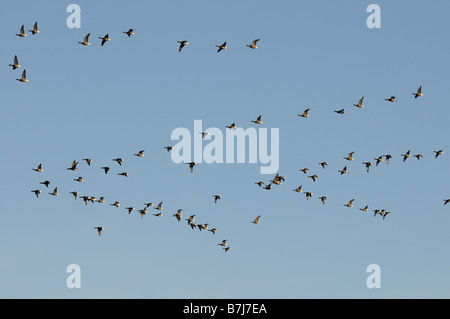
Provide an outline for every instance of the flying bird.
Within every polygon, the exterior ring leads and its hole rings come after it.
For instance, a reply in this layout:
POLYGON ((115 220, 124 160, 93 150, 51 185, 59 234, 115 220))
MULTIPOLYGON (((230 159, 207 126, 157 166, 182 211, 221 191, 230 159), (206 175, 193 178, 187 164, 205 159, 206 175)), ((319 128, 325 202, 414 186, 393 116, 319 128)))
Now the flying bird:
POLYGON ((305 195, 307 200, 309 200, 309 198, 311 198, 313 194, 312 192, 304 192, 305 195))
POLYGON ((175 216, 178 222, 180 221, 182 217, 182 212, 181 214, 182 209, 180 209, 176 211, 178 212, 174 214, 173 215, 174 218, 175 216))
POLYGON ((145 207, 144 209, 142 209, 138 211, 141 217, 141 219, 142 219, 144 215, 148 213, 145 207))
POLYGON ((32 170, 38 172, 43 172, 44 170, 42 168, 42 164, 39 164, 37 168, 33 168, 32 170))
POLYGON ((369 169, 371 165, 372 167, 372 163, 370 162, 363 162, 364 165, 365 163, 366 171, 369 172, 369 169))
POLYGON ((359 210, 364 211, 368 211, 368 205, 367 205, 363 208, 359 208, 359 210))
POLYGON ((37 24, 37 22, 35 22, 35 23, 32 30, 27 30, 30 32, 34 35, 40 32, 38 29, 37 24))
POLYGON ((321 203, 325 204, 325 202, 327 199, 327 197, 326 196, 322 196, 318 198, 323 202, 321 203))
POLYGON ((257 216, 253 221, 252 219, 251 223, 258 224, 260 223, 259 218, 260 220, 261 215, 257 216))
POLYGON ((190 168, 191 174, 193 171, 193 167, 199 164, 195 163, 196 162, 188 162, 185 164, 188 164, 190 168))
POLYGON ((223 240, 222 241, 222 242, 216 245, 224 246, 227 246, 227 239, 223 240))
POLYGON ((119 173, 116 175, 128 177, 130 175, 126 172, 121 172, 123 173, 119 173))
POLYGON ((110 37, 109 39, 109 34, 107 34, 103 37, 99 37, 97 38, 102 39, 101 44, 102 47, 107 41, 111 41, 110 37))
POLYGON ((78 162, 75 160, 74 160, 71 165, 72 166, 66 169, 69 170, 76 171, 79 169, 77 168, 78 162))
POLYGON ((101 170, 102 168, 105 172, 106 175, 110 169, 110 167, 101 167, 101 170))
POLYGON ((326 166, 328 166, 327 162, 320 162, 322 163, 317 163, 322 166, 322 167, 324 170, 326 166))
POLYGON ((26 70, 23 70, 21 78, 16 79, 17 81, 24 82, 29 82, 29 81, 26 77, 26 70))
POLYGON ((405 154, 401 154, 402 157, 403 155, 403 162, 405 162, 408 157, 409 159, 410 155, 410 150, 408 150, 405 154))
POLYGON ((350 200, 347 204, 346 204, 343 206, 349 207, 353 207, 353 204, 352 204, 355 199, 350 200))
POLYGON ((443 202, 444 200, 444 205, 448 204, 450 201, 450 199, 444 199, 443 202))
POLYGON ((18 63, 18 60, 17 55, 15 55, 13 64, 9 64, 9 66, 11 66, 13 70, 14 70, 21 67, 18 63))
POLYGON ((90 165, 93 160, 89 158, 82 159, 87 162, 86 163, 90 166, 90 165))
POLYGON ((83 178, 81 177, 76 178, 78 179, 74 179, 74 181, 79 182, 84 182, 83 178))
POLYGON ((20 29, 20 33, 18 34, 15 35, 21 37, 26 37, 27 35, 24 30, 24 25, 22 25, 20 29))
POLYGON ((349 153, 347 157, 345 157, 343 158, 350 161, 354 160, 353 155, 355 152, 354 151, 350 153, 349 153))
POLYGON ((260 187, 262 187, 264 184, 264 182, 260 181, 259 182, 255 182, 255 184, 256 184, 260 187))
POLYGON ((340 174, 342 175, 346 173, 348 173, 347 166, 345 166, 342 170, 338 170, 338 172, 342 173, 340 174))
POLYGON ((318 179, 318 176, 314 174, 315 175, 309 176, 307 177, 311 178, 315 183, 316 179, 318 179))
POLYGON ((117 158, 112 160, 115 161, 120 165, 123 165, 121 164, 125 161, 121 158, 117 158))
POLYGON ((143 154, 145 150, 141 150, 137 153, 133 155, 139 157, 144 157, 144 154, 143 154))
POLYGON ((310 117, 310 115, 308 113, 310 109, 309 108, 305 110, 304 111, 302 114, 298 114, 298 116, 303 117, 310 117))
POLYGON ((217 51, 217 53, 223 50, 225 50, 229 48, 226 46, 226 42, 225 42, 221 45, 217 45, 215 46, 219 48, 217 51))
POLYGON ((52 183, 51 182, 47 180, 43 182, 40 182, 40 184, 42 184, 46 186, 46 187, 50 187, 48 186, 52 183))
POLYGON ((154 207, 154 209, 160 210, 164 209, 162 207, 162 203, 164 202, 160 202, 157 207, 154 207))
POLYGON ((92 44, 88 42, 88 41, 90 34, 89 32, 84 38, 83 42, 79 42, 77 43, 81 44, 85 46, 90 45, 92 44))
POLYGON ((396 101, 395 96, 391 96, 390 98, 385 98, 386 101, 393 102, 397 102, 397 99, 396 101))
POLYGON ((120 206, 120 203, 117 201, 116 201, 113 203, 109 205, 114 206, 117 208, 120 206))
POLYGON ((444 150, 440 150, 438 151, 434 151, 435 155, 435 159, 436 158, 440 155, 444 154, 443 151, 444 150))
POLYGON ((32 190, 31 192, 35 193, 36 197, 39 198, 40 193, 41 195, 41 190, 32 190))
POLYGON ((123 33, 127 35, 128 37, 132 37, 130 36, 136 34, 134 33, 134 29, 130 29, 127 31, 123 31, 123 33))
POLYGON ((422 90, 422 86, 420 86, 415 93, 412 93, 412 96, 413 94, 415 98, 420 97, 418 96, 423 96, 423 93, 421 92, 422 90))
POLYGON ((365 107, 364 106, 362 103, 364 99, 364 97, 363 97, 359 100, 358 104, 352 104, 355 106, 361 108, 365 107))
POLYGON ((74 191, 73 191, 69 193, 73 195, 75 200, 76 200, 79 193, 80 192, 74 191))
POLYGON ((222 198, 221 197, 220 195, 212 195, 213 198, 214 196, 214 202, 217 203, 217 200, 222 198))
POLYGON ((164 147, 167 151, 168 152, 172 150, 174 148, 171 146, 167 146, 165 147, 164 147))
POLYGON ((263 122, 261 120, 261 115, 259 115, 256 120, 254 120, 250 121, 256 124, 263 124, 263 122))
POLYGON ((298 192, 302 192, 302 185, 300 185, 300 186, 294 189, 293 190, 293 191, 298 192))
POLYGON ((310 170, 307 168, 305 168, 298 171, 301 171, 305 174, 310 170))
POLYGON ((414 156, 415 157, 419 160, 424 157, 421 155, 423 154, 417 154, 412 156, 414 156))
POLYGON ((385 155, 383 155, 385 158, 387 166, 389 163, 389 159, 390 159, 393 157, 389 154, 385 155))
POLYGON ((179 44, 180 42, 179 48, 179 52, 181 52, 181 50, 182 50, 184 46, 190 44, 185 40, 181 41, 177 41, 179 44))
POLYGON ((236 123, 232 123, 231 125, 225 127, 231 129, 236 129, 237 128, 235 124, 236 123))
POLYGON ((98 226, 99 227, 94 227, 95 230, 96 228, 99 236, 100 236, 102 231, 104 230, 104 227, 98 226))
POLYGON ((334 110, 335 113, 340 114, 345 114, 343 107, 342 109, 338 110, 334 110))
POLYGON ((59 194, 57 191, 57 187, 53 190, 54 191, 48 194, 55 196, 58 196, 59 194))
POLYGON ((257 39, 253 40, 251 44, 249 44, 245 45, 252 49, 256 49, 258 48, 256 44, 257 44, 258 41, 260 41, 260 39, 257 39))

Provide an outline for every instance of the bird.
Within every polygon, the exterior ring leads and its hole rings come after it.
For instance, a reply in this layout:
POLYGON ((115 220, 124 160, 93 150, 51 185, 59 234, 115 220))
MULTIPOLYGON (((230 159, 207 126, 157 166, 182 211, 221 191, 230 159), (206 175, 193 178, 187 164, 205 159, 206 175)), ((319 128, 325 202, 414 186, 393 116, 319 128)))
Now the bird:
POLYGON ((182 209, 180 209, 176 211, 178 212, 174 214, 173 215, 174 218, 175 216, 178 222, 180 221, 182 217, 182 212, 181 214, 182 209))
POLYGON ((110 169, 110 167, 101 167, 101 170, 102 168, 105 172, 106 175, 110 169))
POLYGON ((310 117, 310 115, 308 113, 310 109, 309 108, 305 110, 304 111, 302 114, 298 114, 298 116, 303 117, 310 117))
POLYGON ((421 155, 423 154, 417 154, 412 156, 414 156, 415 157, 419 160, 424 157, 421 155))
POLYGON ((444 205, 448 204, 450 201, 450 199, 444 199, 443 202, 444 200, 444 205))
POLYGON ((109 205, 114 206, 118 208, 120 205, 121 204, 117 201, 116 201, 113 203, 109 205))
POLYGON ((198 133, 202 134, 202 139, 203 139, 207 136, 211 134, 208 132, 200 132, 198 133))
POLYGON ((144 215, 148 213, 145 207, 144 209, 142 209, 138 211, 141 217, 141 219, 142 219, 144 215))
POLYGON ((16 79, 17 81, 24 82, 29 82, 29 81, 26 77, 26 70, 23 70, 21 78, 16 79))
POLYGON ((271 188, 272 183, 268 183, 270 184, 264 186, 263 188, 267 190, 270 190, 271 188))
POLYGON ((327 199, 327 197, 326 196, 322 196, 318 198, 323 202, 321 203, 325 204, 325 202, 327 199))
POLYGON ((40 182, 40 184, 42 184, 46 186, 46 187, 50 187, 48 186, 52 183, 51 182, 47 180, 43 182, 40 182))
POLYGON ((253 40, 251 44, 247 44, 246 46, 252 49, 256 49, 258 48, 256 44, 257 44, 258 41, 260 41, 260 39, 256 39, 254 40, 253 40))
POLYGON ((38 198, 41 193, 41 190, 32 190, 31 192, 35 193, 36 197, 38 198))
POLYGON ((262 187, 264 184, 264 182, 260 181, 259 182, 255 182, 255 184, 256 184, 260 187, 262 187))
POLYGON ((101 234, 101 233, 104 229, 104 227, 98 226, 93 228, 96 229, 97 229, 99 237, 101 234))
POLYGON ((57 196, 59 195, 57 191, 57 187, 52 191, 54 192, 49 193, 50 195, 57 196))
POLYGON ((279 174, 276 174, 274 178, 272 178, 274 179, 269 181, 272 182, 272 183, 277 185, 281 185, 281 180, 279 178, 279 174))
POLYGON ((383 219, 384 220, 387 215, 390 215, 390 212, 388 211, 386 211, 381 214, 383 219))
POLYGON ((351 200, 346 204, 343 206, 349 207, 353 207, 353 206, 352 202, 356 199, 353 199, 351 200))
POLYGON ((75 200, 76 200, 79 193, 80 192, 74 191, 73 191, 69 193, 73 195, 75 200))
POLYGON ((132 37, 130 36, 136 34, 134 33, 134 29, 130 29, 127 31, 123 31, 123 33, 127 35, 128 37, 132 37))
POLYGON ((374 218, 377 214, 381 214, 381 211, 378 209, 373 210, 374 213, 374 218))
POLYGON ((389 159, 390 159, 393 157, 389 154, 383 155, 385 158, 387 166, 389 163, 389 159))
POLYGON ((76 178, 78 179, 74 179, 74 181, 79 182, 84 182, 83 178, 81 177, 76 178))
POLYGON ((207 231, 211 231, 214 235, 217 231, 217 229, 216 228, 213 228, 207 231))
POLYGON ((335 113, 340 114, 345 114, 345 112, 343 108, 339 110, 334 110, 335 113))
POLYGON ((137 153, 133 155, 139 157, 144 157, 144 154, 143 154, 145 150, 141 150, 137 153))
POLYGON ((103 37, 99 37, 97 38, 102 39, 101 44, 102 47, 107 41, 111 41, 110 37, 109 39, 109 34, 107 34, 103 37))
POLYGON ((379 156, 378 158, 374 158, 376 162, 376 166, 378 166, 379 163, 383 161, 384 161, 383 158, 383 156, 379 156))
POLYGON ((90 165, 93 160, 89 158, 82 159, 87 162, 86 163, 90 166, 90 165))
POLYGON ((200 231, 203 229, 207 230, 208 228, 208 224, 197 224, 197 227, 199 230, 200 231))
POLYGON ((118 173, 117 175, 128 177, 130 175, 126 172, 121 172, 123 173, 118 173))
POLYGON ((256 120, 254 120, 250 121, 256 124, 263 124, 263 122, 261 120, 261 115, 259 115, 256 120))
POLYGON ((363 208, 359 208, 359 210, 364 211, 368 211, 368 205, 367 205, 363 208))
POLYGON ((35 22, 35 23, 32 30, 27 30, 30 32, 34 35, 38 33, 40 33, 40 31, 39 31, 37 26, 37 22, 35 22))
POLYGON ((78 43, 83 45, 86 46, 90 45, 92 44, 88 42, 88 41, 90 34, 89 32, 84 38, 83 42, 78 42, 78 43))
POLYGON ((195 220, 194 221, 195 214, 192 214, 194 215, 190 215, 187 219, 184 219, 188 221, 187 222, 188 225, 194 222, 195 220))
POLYGON ((98 201, 98 203, 104 203, 105 202, 104 197, 100 197, 98 201))
POLYGON ((225 42, 221 45, 217 45, 215 46, 219 48, 217 51, 218 54, 220 51, 228 49, 227 45, 226 47, 226 42, 225 42))
POLYGON ((370 162, 363 162, 364 165, 365 163, 366 171, 369 172, 369 169, 371 165, 372 167, 372 163, 370 162))
POLYGON ((258 224, 260 223, 259 218, 260 220, 261 215, 257 216, 253 221, 252 219, 251 223, 258 224))
POLYGON ((354 152, 350 152, 347 157, 345 157, 343 158, 350 161, 354 160, 353 155, 355 152, 353 151, 354 152))
POLYGON ((304 192, 305 195, 307 200, 309 200, 309 198, 311 198, 313 194, 312 192, 304 192))
POLYGON ((195 163, 196 162, 188 162, 185 164, 188 164, 190 168, 191 174, 193 171, 193 167, 199 164, 195 163))
POLYGON ((322 163, 317 163, 322 166, 322 167, 324 170, 326 166, 328 166, 327 162, 320 162, 322 163))
POLYGON ((300 186, 294 189, 293 190, 293 191, 298 192, 302 192, 302 185, 300 185, 300 186))
POLYGON ((408 150, 405 154, 401 154, 402 157, 403 155, 403 162, 405 162, 408 157, 409 159, 410 155, 410 150, 408 150))
POLYGON ((145 208, 150 208, 148 207, 154 206, 154 204, 150 202, 149 203, 145 203, 143 204, 147 207, 145 208))
POLYGON ((171 146, 167 146, 165 147, 164 147, 167 151, 168 152, 172 150, 174 148, 171 146))
POLYGON ((310 178, 315 182, 318 177, 318 176, 314 174, 315 175, 309 176, 308 177, 310 178))
POLYGON ((75 159, 72 163, 70 168, 67 168, 67 170, 77 171, 78 169, 77 167, 78 163, 75 159))
POLYGON ((37 172, 43 172, 44 170, 42 168, 42 164, 39 164, 37 168, 35 168, 31 169, 37 172))
POLYGON ((223 248, 226 253, 228 251, 231 250, 231 247, 226 247, 224 248, 223 248))
POLYGON ((420 86, 415 93, 412 93, 412 96, 413 94, 415 98, 422 96, 423 96, 423 93, 421 92, 422 90, 422 86, 420 86))
POLYGON ((214 196, 214 202, 217 203, 217 200, 222 198, 221 197, 220 195, 212 195, 213 198, 214 196))
POLYGON ((9 64, 9 66, 11 66, 13 70, 14 70, 21 67, 18 63, 18 60, 17 55, 15 55, 13 64, 9 64))
POLYGON ((216 245, 224 246, 227 246, 227 239, 223 240, 222 241, 222 242, 216 245))
POLYGON ((302 171, 305 175, 309 170, 308 168, 304 168, 298 171, 302 171))
POLYGON ((162 207, 162 203, 164 202, 160 202, 157 207, 154 207, 154 209, 160 210, 164 209, 162 207))
POLYGON ((27 35, 24 30, 24 25, 22 25, 20 29, 20 33, 18 34, 15 35, 21 37, 26 37, 27 35))
POLYGON ((159 217, 163 216, 161 212, 157 212, 159 213, 155 213, 152 215, 159 217))
POLYGON ((112 160, 115 161, 120 165, 123 165, 121 164, 125 161, 121 158, 117 158, 112 160))
POLYGON ((90 199, 90 197, 88 196, 80 196, 81 199, 83 199, 83 201, 87 207, 87 201, 91 200, 90 199))
POLYGON ((225 127, 231 129, 236 129, 237 128, 235 124, 236 123, 232 123, 231 125, 225 127))
POLYGON ((184 46, 190 44, 185 40, 181 41, 177 41, 179 44, 180 42, 179 48, 179 52, 181 52, 181 50, 182 50, 184 46))
POLYGON ((340 174, 342 175, 346 173, 348 173, 347 166, 345 166, 342 170, 338 170, 338 172, 342 173, 340 174))
POLYGON ((358 104, 352 104, 355 106, 361 108, 365 107, 364 106, 362 103, 364 99, 364 97, 363 97, 359 100, 358 104))
POLYGON ((435 159, 436 158, 440 155, 444 154, 443 151, 444 150, 440 150, 438 151, 434 151, 435 155, 435 159))
POLYGON ((397 99, 396 101, 395 96, 391 96, 390 98, 385 98, 386 101, 393 102, 397 102, 397 99))
POLYGON ((196 224, 191 222, 192 223, 187 223, 190 225, 191 229, 194 229, 198 226, 196 224))

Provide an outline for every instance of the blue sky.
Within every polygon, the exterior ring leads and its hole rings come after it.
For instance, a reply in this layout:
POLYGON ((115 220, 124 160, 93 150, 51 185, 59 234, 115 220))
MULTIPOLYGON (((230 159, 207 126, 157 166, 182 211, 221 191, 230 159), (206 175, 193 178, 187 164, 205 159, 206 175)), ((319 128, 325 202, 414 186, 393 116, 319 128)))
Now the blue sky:
POLYGON ((68 29, 66 8, 71 2, 40 4, 29 0, 5 3, 0 14, 3 64, 0 126, 2 157, 2 205, 0 217, 0 298, 449 298, 449 206, 443 206, 443 199, 449 198, 448 119, 447 95, 449 84, 448 1, 387 1, 279 1, 188 1, 153 2, 135 1, 80 1, 81 29, 68 29), (204 128, 213 127, 223 129, 233 122, 245 129, 261 113, 265 128, 280 128, 280 173, 287 181, 267 192, 253 183, 274 177, 259 174, 260 164, 201 164, 191 174, 186 164, 175 164, 163 147, 176 143, 170 139, 172 131, 181 126, 193 131, 194 120, 202 120, 204 128), (184 220, 178 223, 171 215, 182 207, 184 218, 194 213, 197 221, 219 229, 216 234, 191 229, 184 220), (136 211, 129 216, 124 207, 143 208, 145 202, 163 203, 163 217, 153 217, 154 208, 142 220, 136 211), (81 289, 66 287, 66 266, 77 263, 81 269, 81 289), (381 29, 368 29, 366 7, 373 2, 381 7, 381 29), (370 289, 366 286, 367 266, 374 263, 381 266, 381 288, 370 289), (367 174, 362 163, 384 154, 394 155, 388 166, 384 161, 367 174), (90 196, 105 196, 106 203, 85 204, 68 193, 75 190, 90 196), (14 35, 23 23, 28 31, 37 20, 41 33, 20 38, 14 35), (400 155, 409 149, 425 157, 419 161, 412 157, 403 163, 400 155), (373 216, 372 209, 390 210, 385 220, 373 216), (16 53, 22 67, 14 71, 8 66, 16 53), (76 43, 90 32, 92 45, 85 47, 76 43), (313 198, 291 191, 298 186, 314 193, 313 198), (80 162, 77 173, 66 170, 74 159, 80 162), (99 37, 108 33, 112 41, 101 47, 99 37), (26 68, 29 83, 15 81, 26 68), (232 250, 226 253, 218 244, 225 238, 232 250), (424 96, 416 99, 411 95, 422 84, 424 96), (229 49, 216 54, 216 46, 226 41, 229 49), (259 37, 257 51, 244 46, 259 37), (189 44, 179 53, 177 40, 188 40, 189 44), (310 118, 299 118, 297 114, 310 107, 310 118), (129 38, 121 32, 134 27, 136 35, 129 38), (121 168, 111 160, 119 156, 126 160, 121 168), (37 173, 30 170, 42 162, 45 172, 37 173), (352 106, 364 95, 364 109, 352 106), (350 152, 355 151, 353 163, 342 159, 350 152), (46 194, 57 186, 60 196, 54 197, 46 194), (444 149, 444 154, 435 160, 433 150, 444 149), (112 166, 111 174, 105 175, 99 167, 112 166), (94 160, 90 168, 81 160, 88 156, 94 160), (46 179, 52 182, 48 190, 38 183, 46 179), (106 227, 101 236, 96 235, 95 226, 106 227), (317 198, 323 194, 329 199, 324 206, 317 198), (145 157, 138 158, 132 155, 143 148, 145 157), (320 177, 315 183, 306 177, 315 173, 320 177), (262 215, 259 225, 249 223, 258 215, 262 215), (41 189, 44 193, 37 199, 32 190, 41 189), (347 164, 349 175, 337 173, 347 164), (394 94, 398 103, 383 101, 394 94), (108 205, 117 200, 122 204, 118 209, 108 205), (346 112, 343 116, 332 112, 342 107, 346 112), (324 170, 316 163, 324 161, 330 165, 324 170), (342 206, 353 198, 355 208, 342 206), (211 195, 223 195, 216 205, 211 195), (115 175, 127 170, 129 178, 115 175), (84 184, 72 181, 82 175, 84 184), (308 166, 310 175, 298 171, 308 166), (367 204, 370 212, 358 211, 367 204))

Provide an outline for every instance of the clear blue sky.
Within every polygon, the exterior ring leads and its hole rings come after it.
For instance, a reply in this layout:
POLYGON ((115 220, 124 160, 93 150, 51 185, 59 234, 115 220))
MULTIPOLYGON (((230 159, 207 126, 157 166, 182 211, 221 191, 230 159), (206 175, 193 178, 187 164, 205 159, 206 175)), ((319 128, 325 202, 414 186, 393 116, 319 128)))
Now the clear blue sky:
POLYGON ((446 1, 278 1, 76 1, 81 9, 81 29, 69 29, 66 25, 68 0, 42 4, 27 0, 4 3, 0 14, 2 110, 0 125, 2 203, 0 217, 0 298, 449 298, 450 205, 443 206, 443 199, 450 198, 448 109, 450 3, 446 1), (192 129, 195 119, 202 119, 204 127, 223 128, 233 122, 245 129, 261 113, 264 127, 280 129, 280 173, 287 181, 267 192, 253 183, 274 177, 259 174, 260 164, 203 164, 195 167, 192 175, 186 164, 175 164, 163 147, 176 143, 169 138, 176 127, 192 129), (197 221, 218 229, 217 234, 190 228, 184 220, 178 223, 171 215, 182 207, 183 219, 194 213, 197 221), (153 207, 142 220, 135 211, 129 216, 124 207, 143 208, 145 202, 163 203, 163 217, 155 217, 153 207), (66 266, 77 263, 81 268, 81 289, 66 287, 66 266), (366 7, 373 2, 381 7, 381 29, 368 29, 366 7), (381 268, 381 288, 368 289, 366 266, 377 263, 381 268), (384 154, 394 155, 388 166, 384 161, 367 174, 362 163, 384 154), (105 197, 107 202, 85 205, 68 193, 77 190, 82 195, 105 197), (23 23, 28 31, 37 20, 41 33, 21 39, 15 35, 23 23), (403 163, 400 155, 409 149, 425 157, 419 161, 412 157, 403 163), (90 32, 92 46, 84 47, 76 43, 90 32), (370 210, 385 209, 392 213, 383 220, 370 210), (298 186, 314 193, 313 198, 291 191, 298 186), (8 66, 17 53, 21 69, 13 70, 8 66), (424 96, 415 100, 411 94, 422 84, 424 96), (77 173, 66 170, 73 160, 80 161, 77 173), (108 33, 112 41, 101 47, 99 37, 108 33), (15 81, 26 68, 29 83, 15 81), (232 250, 226 253, 218 244, 225 238, 232 250), (216 46, 226 41, 229 49, 216 54, 216 46), (259 37, 257 51, 244 46, 259 37), (177 40, 188 40, 189 44, 179 53, 177 40), (297 114, 310 107, 310 118, 299 118, 297 114), (355 151, 353 163, 342 159, 351 151, 355 151), (135 35, 129 38, 121 32, 134 27, 135 35), (364 95, 364 109, 352 106, 364 95), (46 194, 57 186, 60 196, 54 197, 46 194), (81 160, 88 156, 94 160, 90 168, 81 160), (111 160, 118 157, 124 158, 123 168, 111 160), (392 95, 398 98, 397 104, 383 101, 392 95), (444 149, 444 155, 434 159, 434 150, 444 149), (99 167, 112 166, 111 172, 106 176, 99 167), (42 162, 45 173, 31 171, 42 162), (347 165, 350 174, 341 175, 337 171, 347 165), (323 194, 329 199, 324 206, 317 198, 323 194), (38 183, 44 180, 53 182, 48 189, 38 183), (106 228, 99 238, 94 226, 106 228), (44 193, 37 199, 32 190, 41 189, 44 193), (355 208, 343 207, 353 197, 355 208), (72 181, 80 175, 86 180, 82 184, 72 181), (262 214, 260 225, 249 222, 262 214), (343 116, 332 112, 342 107, 346 112, 343 116), (330 165, 324 170, 316 163, 324 161, 330 165), (306 177, 315 173, 320 178, 315 182, 306 177), (143 148, 143 159, 132 155, 143 148), (216 205, 211 195, 223 195, 216 205), (129 178, 115 175, 127 170, 129 178), (306 175, 298 170, 306 167, 311 171, 306 175), (119 209, 108 205, 120 200, 119 209), (370 212, 358 210, 368 204, 370 212))

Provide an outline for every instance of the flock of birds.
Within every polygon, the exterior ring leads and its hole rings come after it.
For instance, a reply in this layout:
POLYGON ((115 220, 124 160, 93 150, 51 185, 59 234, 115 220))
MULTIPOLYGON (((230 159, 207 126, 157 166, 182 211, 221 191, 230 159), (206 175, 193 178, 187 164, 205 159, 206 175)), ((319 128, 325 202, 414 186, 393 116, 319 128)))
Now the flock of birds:
MULTIPOLYGON (((70 194, 76 200, 81 198, 86 206, 89 203, 105 203, 105 196, 98 199, 94 196, 80 195, 78 191, 71 191, 70 194)), ((367 173, 373 165, 377 166, 384 161, 389 165, 389 160, 393 158, 391 154, 384 154, 374 158, 375 162, 369 161, 362 161, 367 173)), ((152 215, 159 217, 163 216, 162 211, 163 209, 162 202, 155 206, 152 202, 143 203, 144 208, 137 210, 141 218, 148 213, 147 209, 152 206, 157 212, 152 215)), ((209 223, 198 224, 194 221, 195 213, 186 218, 187 223, 192 229, 207 230, 214 234, 218 231, 215 228, 208 229, 209 223)), ((284 176, 277 174, 267 184, 262 181, 256 182, 259 187, 266 190, 270 190, 273 185, 280 185, 286 180, 284 176)), ((385 209, 373 209, 374 216, 380 215, 383 219, 392 213, 385 209)), ((305 194, 307 201, 313 196, 312 192, 302 190, 302 184, 292 191, 305 194)), ((423 158, 422 154, 416 154, 412 155, 409 149, 405 154, 401 154, 404 163, 411 155, 419 160, 423 158)), ((111 41, 108 33, 107 35, 98 37, 102 46, 111 41)), ((84 46, 92 45, 89 41, 90 33, 87 33, 83 40, 78 43, 84 46)), ((78 161, 74 160, 67 169, 71 171, 78 171, 78 161)), ((9 64, 13 70, 20 68, 18 58, 15 54, 13 64, 9 64)), ((178 51, 181 52, 184 47, 189 44, 187 40, 178 41, 178 51)), ((412 95, 416 98, 424 96, 421 85, 412 95)), ((182 218, 182 209, 178 209, 173 215, 179 223, 182 218)), ((246 46, 252 49, 258 49, 257 43, 261 39, 256 39, 246 46)), ((220 45, 216 45, 218 53, 224 50, 228 49, 226 41, 220 45)), ((310 118, 310 107, 297 116, 305 118, 310 118)), ((357 103, 352 105, 358 108, 364 108, 364 97, 361 97, 357 103)), ((19 33, 15 35, 23 38, 27 36, 24 25, 22 25, 19 33)), ((217 245, 222 246, 225 251, 231 250, 226 239, 217 245)), ((33 36, 39 33, 37 21, 32 29, 28 30, 33 36)), ((16 80, 22 82, 28 82, 26 75, 26 70, 23 70, 22 76, 16 80)), ((134 29, 129 29, 123 32, 127 37, 135 36, 134 29)), ((255 120, 251 120, 251 122, 259 125, 264 123, 260 114, 255 120)), ((338 173, 342 175, 350 173, 346 164, 338 173)), ((354 151, 348 154, 344 159, 348 161, 354 161, 354 151)), ((104 229, 103 225, 94 227, 100 237, 104 229)), ((193 168, 199 163, 191 162, 187 162, 191 173, 193 173, 193 168)), ((33 170, 40 173, 45 172, 41 163, 33 170)), ((52 196, 59 196, 58 187, 55 187, 52 192, 47 192, 52 196)), ((260 224, 261 214, 250 221, 254 224, 260 224)), ((124 161, 122 158, 111 159, 121 167, 124 161)), ((111 166, 100 166, 106 175, 111 170, 111 166)), ((42 194, 42 190, 38 189, 31 190, 37 198, 42 194)), ((88 157, 83 159, 87 166, 91 166, 93 160, 88 157)), ((392 102, 397 102, 395 95, 384 99, 385 101, 392 102)), ((317 174, 307 175, 314 182, 320 178, 317 174)), ((352 199, 343 205, 349 207, 354 207, 353 203, 356 199, 352 199)), ((113 201, 109 205, 117 208, 121 205, 119 201, 113 201)), ((136 209, 132 206, 128 206, 124 208, 130 214, 136 209)), ((221 195, 212 195, 215 204, 221 199, 221 195)), ((434 151, 436 158, 444 153, 442 149, 434 151)), ((228 129, 237 129, 236 122, 225 127, 228 129)), ((139 157, 144 157, 144 149, 133 155, 139 157)), ((317 198, 324 204, 327 200, 327 196, 321 196, 317 198)), ((41 184, 48 188, 51 182, 45 179, 41 184)), ((326 161, 318 163, 324 170, 328 165, 326 161)), ((128 178, 128 173, 124 171, 116 174, 128 178)), ((81 176, 72 180, 79 183, 84 182, 81 176)), ((346 113, 343 108, 334 112, 341 115, 346 113)), ((306 174, 309 172, 309 168, 305 168, 298 170, 306 174)), ((369 211, 368 205, 358 209, 362 211, 369 211)), ((173 149, 173 146, 165 146, 166 151, 169 152, 173 149)), ((450 203, 450 199, 444 199, 444 205, 450 203)), ((201 132, 203 138, 210 133, 207 132, 201 132)))

